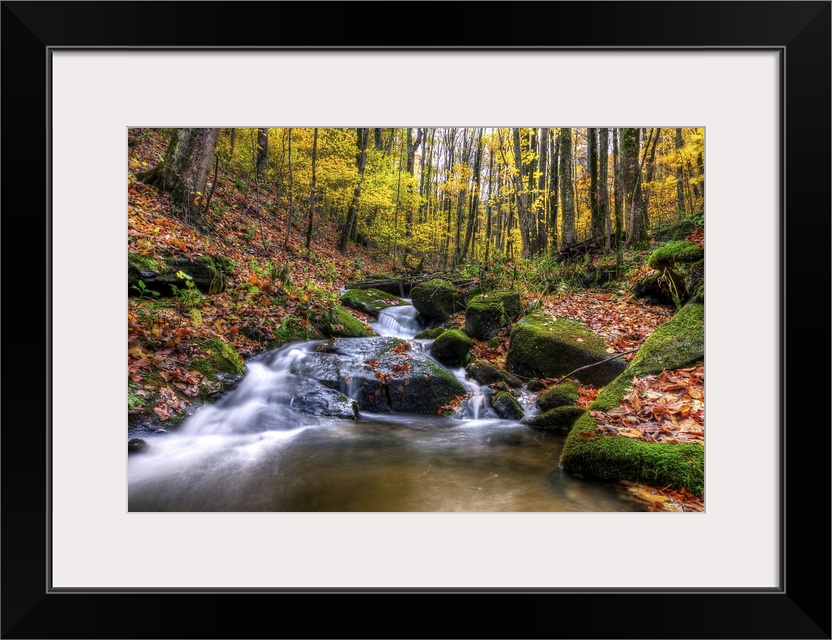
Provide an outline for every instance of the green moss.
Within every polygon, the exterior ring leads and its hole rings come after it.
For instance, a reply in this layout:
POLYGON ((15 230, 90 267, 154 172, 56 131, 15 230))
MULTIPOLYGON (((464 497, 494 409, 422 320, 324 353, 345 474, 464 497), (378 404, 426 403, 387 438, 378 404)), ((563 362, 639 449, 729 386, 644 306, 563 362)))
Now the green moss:
POLYGON ((528 417, 523 419, 523 423, 534 428, 548 430, 552 430, 566 433, 580 417, 587 413, 586 409, 575 406, 558 406, 528 417))
POLYGON ((128 253, 128 264, 132 265, 141 271, 148 272, 152 271, 159 272, 164 271, 164 264, 159 260, 148 256, 144 256, 134 253, 128 253))
POLYGON ((210 380, 215 380, 218 373, 229 373, 239 375, 243 375, 245 371, 245 366, 242 358, 232 345, 214 337, 208 344, 205 350, 211 352, 205 356, 188 361, 187 366, 191 369, 198 371, 210 380))
POLYGON ((537 405, 544 411, 564 406, 575 405, 580 394, 577 385, 569 379, 563 382, 546 390, 539 395, 537 399, 537 405))
POLYGON ((490 348, 495 348, 499 347, 501 343, 501 339, 497 336, 490 338, 487 343, 490 348))
POLYGON ((602 411, 608 411, 618 405, 620 400, 627 392, 631 386, 633 378, 658 373, 665 369, 672 370, 692 365, 704 359, 704 304, 689 303, 674 315, 672 319, 655 330, 646 340, 627 369, 602 390, 590 408, 602 411))
POLYGON ((522 311, 519 292, 496 291, 475 296, 468 302, 465 313, 465 332, 472 336, 484 340, 492 338, 498 333, 500 329, 518 318, 522 311))
POLYGON ((315 324, 315 328, 327 337, 369 337, 375 335, 373 331, 365 326, 362 322, 350 314, 349 311, 339 304, 335 303, 332 307, 317 320, 315 324))
POLYGON ((145 374, 143 379, 145 384, 155 387, 161 387, 167 384, 165 380, 161 376, 158 370, 154 369, 149 371, 145 374))
POLYGON ((588 412, 578 419, 566 440, 561 458, 561 465, 568 471, 581 473, 605 480, 626 480, 654 486, 678 489, 684 488, 694 495, 701 496, 704 490, 704 446, 691 443, 650 443, 622 436, 597 433, 595 420, 588 412))
POLYGON ((503 391, 498 391, 491 399, 491 405, 500 417, 507 419, 511 419, 518 420, 523 417, 524 413, 523 409, 514 397, 509 392, 503 391))
POLYGON ((145 408, 147 406, 144 400, 133 391, 128 389, 128 411, 134 411, 145 408))
POLYGON ((450 282, 436 278, 416 285, 411 291, 412 304, 420 313, 428 318, 442 322, 446 321, 461 307, 457 289, 450 282))
POLYGON ((450 329, 445 331, 437 337, 431 346, 431 355, 444 365, 454 367, 462 366, 463 365, 470 350, 473 346, 473 342, 470 337, 458 330, 454 329, 450 329))
POLYGON ((341 303, 351 308, 376 316, 384 309, 389 307, 407 305, 408 303, 399 297, 386 293, 377 289, 349 289, 340 298, 341 303))
POLYGON ((576 321, 539 314, 532 314, 524 318, 514 326, 511 332, 506 369, 523 377, 539 377, 546 378, 564 376, 578 368, 591 364, 595 364, 575 375, 581 382, 598 386, 606 385, 623 370, 624 365, 615 359, 596 364, 609 357, 604 340, 576 321))
POLYGON ((322 336, 313 329, 315 328, 306 329, 301 325, 299 321, 293 318, 285 318, 279 327, 272 332, 272 338, 268 345, 268 349, 274 349, 292 342, 306 341, 316 339, 322 336))
POLYGON ((466 372, 468 376, 483 385, 492 384, 496 382, 502 382, 511 387, 516 388, 522 387, 522 381, 515 376, 487 362, 479 360, 475 360, 466 366, 466 372))
POLYGON ((447 330, 443 327, 437 327, 435 328, 429 329, 421 332, 414 336, 414 339, 432 340, 438 337, 447 330))
POLYGON ((656 249, 648 259, 648 264, 651 268, 659 270, 681 263, 694 263, 704 259, 704 250, 703 248, 688 241, 684 240, 670 242, 656 249))

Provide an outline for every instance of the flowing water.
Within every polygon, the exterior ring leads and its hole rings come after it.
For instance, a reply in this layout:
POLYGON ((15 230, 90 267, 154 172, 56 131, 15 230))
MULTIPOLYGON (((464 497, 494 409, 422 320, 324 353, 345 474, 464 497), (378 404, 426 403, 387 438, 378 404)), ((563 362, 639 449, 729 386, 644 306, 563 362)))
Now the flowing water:
MULTIPOLYGON (((301 402, 307 409, 320 401, 295 373, 322 342, 292 344, 248 361, 246 375, 237 387, 215 403, 201 408, 175 431, 160 434, 130 433, 141 436, 149 445, 145 452, 128 456, 129 511, 432 512, 489 512, 642 511, 647 509, 616 485, 580 479, 560 469, 558 463, 565 436, 532 429, 516 421, 497 418, 478 383, 466 379, 464 369, 450 370, 464 384, 469 396, 454 417, 396 413, 374 414, 362 412, 357 420, 309 415, 298 411, 301 402)), ((425 327, 411 305, 384 310, 372 327, 378 334, 410 339, 414 349, 426 349, 431 342, 411 339, 425 327)), ((533 412, 533 398, 524 393, 520 403, 533 412)), ((352 410, 344 403, 345 415, 352 410)))

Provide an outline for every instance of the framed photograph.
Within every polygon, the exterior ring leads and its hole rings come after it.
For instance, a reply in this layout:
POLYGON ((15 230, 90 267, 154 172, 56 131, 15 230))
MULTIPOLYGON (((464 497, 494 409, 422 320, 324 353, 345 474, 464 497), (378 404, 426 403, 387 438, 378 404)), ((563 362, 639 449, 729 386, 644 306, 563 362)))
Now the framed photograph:
MULTIPOLYGON (((525 637, 830 638, 829 519, 804 504, 828 504, 830 424, 814 394, 829 378, 816 364, 829 351, 828 304, 817 314, 818 293, 801 291, 829 268, 830 2, 682 2, 398 3, 412 18, 395 27, 392 5, 349 2, 157 3, 4 2, 2 7, 6 304, 2 516, 2 637, 435 637, 442 635, 525 637), (699 513, 481 511, 465 513, 389 509, 253 510, 156 508, 154 500, 129 494, 124 438, 125 257, 128 132, 204 126, 252 131, 267 126, 325 131, 348 127, 479 127, 681 127, 704 132, 706 272, 705 347, 708 357, 708 437, 705 449, 706 508, 699 513), (486 614, 449 632, 439 621, 460 611, 459 597, 486 614), (407 627, 393 632, 357 603, 382 606, 407 627), (327 608, 319 622, 281 614, 301 604, 327 608), (416 615, 413 606, 430 602, 434 616, 416 615), (531 621, 539 604, 547 622, 531 621)), ((159 496, 177 465, 145 470, 159 496)), ((193 450, 186 447, 176 457, 184 468, 193 450)), ((222 492, 220 476, 206 505, 222 492)))

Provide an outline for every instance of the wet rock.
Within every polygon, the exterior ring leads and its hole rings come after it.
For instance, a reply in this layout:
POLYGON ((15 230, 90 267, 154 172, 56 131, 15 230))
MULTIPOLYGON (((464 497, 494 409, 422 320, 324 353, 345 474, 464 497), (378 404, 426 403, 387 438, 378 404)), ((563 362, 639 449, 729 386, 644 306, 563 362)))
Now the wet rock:
POLYGON ((525 425, 538 429, 549 430, 567 433, 579 418, 588 411, 585 409, 574 406, 561 406, 530 416, 524 417, 521 421, 525 425))
POLYGON ((519 420, 524 416, 524 411, 518 402, 510 393, 503 391, 498 391, 491 399, 491 404, 495 411, 501 418, 519 420))
POLYGON ((402 412, 434 414, 456 397, 465 393, 465 388, 459 380, 421 351, 412 349, 409 343, 398 338, 378 337, 365 339, 338 339, 322 344, 317 352, 309 354, 294 363, 291 372, 314 381, 357 400, 360 411, 381 412, 402 412))
POLYGON ((522 381, 512 374, 482 360, 475 360, 466 366, 466 374, 471 378, 483 385, 488 385, 497 382, 505 382, 509 387, 518 388, 522 387, 522 381))
POLYGON ((372 288, 367 289, 351 289, 346 291, 340 298, 341 303, 346 306, 363 312, 376 317, 383 310, 392 306, 400 306, 409 305, 406 301, 394 295, 372 288))
POLYGON ((182 289, 186 288, 185 280, 176 275, 181 271, 191 277, 196 288, 206 294, 219 293, 225 290, 229 276, 233 273, 231 261, 220 255, 202 255, 194 258, 178 257, 169 257, 157 259, 130 253, 128 257, 128 293, 133 296, 138 295, 138 281, 142 281, 147 289, 158 293, 162 296, 174 296, 173 285, 182 289))
POLYGON ((128 454, 133 454, 146 452, 148 450, 149 446, 146 441, 140 438, 132 438, 128 440, 128 454))
POLYGON ((344 394, 319 384, 304 379, 298 386, 292 396, 290 403, 290 408, 299 413, 316 416, 328 416, 353 420, 358 417, 358 403, 344 394))
POLYGON ((450 329, 445 331, 437 337, 431 346, 431 355, 444 365, 452 367, 459 367, 464 364, 467 354, 473 346, 473 342, 470 337, 458 330, 454 329, 450 329))

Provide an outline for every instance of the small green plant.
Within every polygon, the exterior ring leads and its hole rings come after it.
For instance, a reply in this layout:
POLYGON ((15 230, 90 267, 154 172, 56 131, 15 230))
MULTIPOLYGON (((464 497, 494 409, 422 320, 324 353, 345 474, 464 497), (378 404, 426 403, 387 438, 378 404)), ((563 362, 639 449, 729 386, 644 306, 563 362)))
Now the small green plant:
POLYGON ((137 285, 133 285, 132 288, 138 291, 136 311, 140 321, 147 326, 152 335, 159 319, 159 313, 161 309, 171 306, 170 302, 157 300, 160 294, 156 291, 147 288, 145 283, 140 279, 137 285))
POLYGON ((170 285, 173 292, 177 299, 177 310, 181 317, 188 315, 196 328, 202 325, 202 316, 201 311, 197 308, 203 299, 202 293, 196 288, 192 277, 181 270, 175 275, 186 284, 183 288, 173 284, 170 285))
POLYGON ((704 211, 701 211, 691 216, 691 218, 697 227, 704 227, 704 211))
POLYGON ((159 292, 149 289, 147 287, 143 280, 139 279, 137 285, 132 285, 132 289, 135 289, 138 293, 137 299, 141 301, 142 300, 152 300, 160 295, 159 292))

